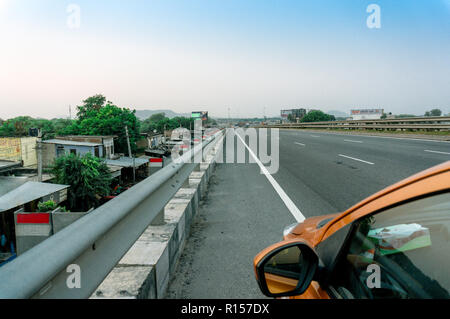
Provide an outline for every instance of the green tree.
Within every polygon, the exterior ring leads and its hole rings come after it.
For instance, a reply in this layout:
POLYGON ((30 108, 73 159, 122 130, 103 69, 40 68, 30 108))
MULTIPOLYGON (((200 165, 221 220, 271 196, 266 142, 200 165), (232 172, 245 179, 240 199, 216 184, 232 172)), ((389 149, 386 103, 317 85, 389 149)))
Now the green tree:
POLYGON ((401 114, 394 116, 397 118, 409 118, 416 117, 416 115, 410 114, 401 114))
POLYGON ((71 125, 75 121, 67 119, 54 119, 50 120, 44 119, 34 119, 30 117, 26 116, 22 116, 7 120, 0 124, 0 136, 8 136, 13 137, 28 136, 29 130, 31 128, 38 128, 42 131, 44 139, 49 139, 53 138, 57 135, 63 134, 67 127, 71 125))
POLYGON ((336 120, 334 116, 335 115, 330 115, 323 112, 319 110, 310 110, 301 120, 301 122, 315 122, 330 121, 334 121, 336 120))
POLYGON ((136 141, 140 139, 140 123, 135 114, 135 110, 132 111, 127 108, 121 108, 113 104, 109 100, 104 106, 105 97, 98 95, 85 100, 83 106, 78 107, 79 111, 78 120, 69 126, 64 128, 62 135, 114 135, 118 137, 115 141, 115 150, 120 153, 128 153, 127 141, 125 131, 125 126, 128 126, 130 141, 132 152, 137 151, 136 141))
POLYGON ((152 122, 158 122, 164 120, 166 118, 165 113, 157 113, 150 116, 149 121, 152 122))
POLYGON ((189 129, 194 127, 194 119, 190 118, 182 117, 177 117, 170 119, 161 115, 164 113, 158 113, 160 114, 155 114, 150 117, 142 122, 142 133, 148 133, 156 131, 158 133, 163 133, 164 129, 169 130, 173 130, 173 129, 181 127, 189 129))
POLYGON ((110 172, 104 161, 88 153, 82 157, 74 154, 69 154, 60 157, 55 160, 51 169, 51 173, 55 176, 55 183, 67 185, 71 185, 68 191, 68 201, 70 209, 73 211, 79 210, 86 211, 93 207, 99 206, 99 200, 97 196, 105 196, 110 194, 110 172))
POLYGON ((99 111, 101 108, 105 106, 106 101, 106 97, 100 94, 90 97, 83 101, 83 105, 79 106, 77 106, 77 115, 79 120, 82 120, 88 117, 96 116, 95 115, 95 113, 99 111))
POLYGON ((440 116, 442 115, 442 111, 439 109, 432 109, 430 112, 431 116, 440 116))

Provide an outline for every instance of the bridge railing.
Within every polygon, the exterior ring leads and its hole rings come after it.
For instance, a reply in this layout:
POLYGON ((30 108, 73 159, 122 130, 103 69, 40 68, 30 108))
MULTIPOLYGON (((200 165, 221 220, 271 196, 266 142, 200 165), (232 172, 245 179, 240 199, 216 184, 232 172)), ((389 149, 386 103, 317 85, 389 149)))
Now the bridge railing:
POLYGON ((426 117, 404 118, 389 119, 369 120, 356 120, 336 121, 301 123, 294 123, 270 125, 266 127, 283 128, 315 128, 338 129, 346 129, 350 130, 354 129, 373 130, 434 130, 445 131, 450 130, 450 116, 444 117, 426 117))
POLYGON ((146 179, 62 230, 7 264, 0 268, 0 299, 23 298, 89 298, 104 279, 145 230, 161 213, 166 205, 188 179, 190 174, 201 165, 197 159, 203 159, 210 151, 222 132, 218 132, 196 146, 166 167, 146 179), (80 269, 80 287, 72 287, 69 283, 73 269, 80 269))

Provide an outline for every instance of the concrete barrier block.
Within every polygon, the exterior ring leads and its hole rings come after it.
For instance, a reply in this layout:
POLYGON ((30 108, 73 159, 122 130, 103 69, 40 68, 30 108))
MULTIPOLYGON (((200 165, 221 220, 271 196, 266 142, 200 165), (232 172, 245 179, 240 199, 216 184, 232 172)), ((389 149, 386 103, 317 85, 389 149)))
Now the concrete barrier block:
POLYGON ((91 297, 91 299, 156 299, 156 274, 154 266, 134 266, 132 267, 115 267, 94 293, 91 297))
POLYGON ((142 241, 138 240, 132 247, 119 263, 119 266, 125 267, 136 266, 152 266, 155 268, 156 286, 156 297, 159 299, 163 298, 167 289, 169 278, 170 261, 169 256, 169 247, 167 242, 156 242, 142 241))
POLYGON ((207 188, 207 184, 205 172, 204 170, 199 170, 201 171, 196 171, 192 172, 189 178, 190 181, 189 182, 191 185, 191 180, 199 179, 200 181, 199 189, 200 191, 200 200, 205 195, 207 188))
POLYGON ((193 189, 195 190, 195 194, 192 201, 192 215, 195 216, 198 211, 199 200, 200 201, 202 197, 201 179, 195 178, 189 178, 189 188, 193 189))
POLYGON ((209 180, 210 176, 210 164, 208 163, 201 163, 200 166, 200 170, 203 171, 204 171, 204 176, 206 183, 206 185, 209 180))

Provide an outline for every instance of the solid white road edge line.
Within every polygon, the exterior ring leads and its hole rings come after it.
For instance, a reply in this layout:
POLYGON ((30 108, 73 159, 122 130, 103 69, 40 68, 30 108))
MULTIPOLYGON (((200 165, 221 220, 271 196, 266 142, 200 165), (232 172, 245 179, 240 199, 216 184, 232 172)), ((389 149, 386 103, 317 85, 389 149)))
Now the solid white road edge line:
POLYGON ((343 157, 357 161, 363 162, 371 165, 374 165, 374 163, 366 161, 359 159, 344 155, 340 154, 338 155, 341 157, 343 157))
POLYGON ((258 158, 241 137, 240 135, 235 133, 235 134, 241 141, 247 149, 259 166, 261 170, 266 177, 269 181, 284 203, 296 220, 296 221, 300 223, 304 221, 305 217, 284 191, 281 187, 258 158))
POLYGON ((445 154, 450 155, 450 153, 446 152, 437 151, 427 150, 423 150, 426 152, 434 153, 441 154, 445 154))

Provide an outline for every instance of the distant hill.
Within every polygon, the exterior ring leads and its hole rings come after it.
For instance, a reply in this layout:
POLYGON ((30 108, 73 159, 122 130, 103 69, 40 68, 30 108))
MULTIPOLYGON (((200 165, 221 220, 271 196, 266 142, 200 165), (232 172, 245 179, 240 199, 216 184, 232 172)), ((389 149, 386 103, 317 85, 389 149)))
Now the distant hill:
POLYGON ((144 120, 148 118, 154 114, 161 113, 165 113, 165 116, 169 118, 172 118, 180 116, 183 117, 190 117, 191 115, 192 114, 184 113, 177 113, 171 110, 136 110, 136 115, 139 119, 144 120))
POLYGON ((341 111, 335 110, 331 110, 326 113, 328 114, 333 115, 337 118, 338 117, 345 117, 345 118, 349 117, 349 114, 346 113, 341 111))

